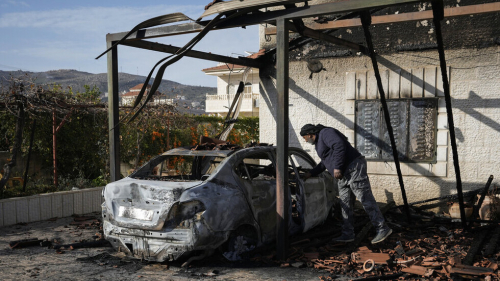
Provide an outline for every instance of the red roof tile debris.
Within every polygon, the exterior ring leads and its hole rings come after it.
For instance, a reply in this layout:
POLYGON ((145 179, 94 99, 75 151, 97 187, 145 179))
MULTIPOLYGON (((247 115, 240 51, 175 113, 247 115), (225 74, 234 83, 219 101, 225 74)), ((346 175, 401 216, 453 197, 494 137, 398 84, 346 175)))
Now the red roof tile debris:
MULTIPOLYGON (((424 280, 448 280, 455 277, 461 277, 474 280, 500 280, 499 262, 500 256, 496 239, 500 234, 500 225, 492 221, 491 226, 483 226, 477 223, 473 224, 470 231, 464 231, 459 223, 455 222, 447 216, 435 214, 415 207, 412 208, 412 223, 408 223, 401 208, 390 208, 382 207, 383 212, 388 223, 395 232, 383 242, 375 245, 369 243, 370 239, 363 238, 359 240, 360 246, 354 242, 345 244, 332 241, 333 236, 340 235, 341 224, 333 218, 326 223, 324 227, 320 226, 313 232, 303 233, 290 237, 291 247, 287 259, 282 261, 274 258, 275 246, 257 249, 247 255, 252 261, 278 265, 282 267, 290 267, 300 263, 309 268, 315 268, 323 271, 318 273, 319 279, 325 281, 336 280, 340 276, 348 277, 352 280, 397 280, 424 280), (266 255, 272 251, 273 255, 266 255), (484 240, 490 240, 487 244, 484 240), (486 251, 491 248, 491 252, 486 251)), ((358 228, 365 227, 371 225, 365 213, 360 210, 355 210, 356 221, 360 221, 358 228)), ((358 235, 363 231, 357 231, 358 235)))

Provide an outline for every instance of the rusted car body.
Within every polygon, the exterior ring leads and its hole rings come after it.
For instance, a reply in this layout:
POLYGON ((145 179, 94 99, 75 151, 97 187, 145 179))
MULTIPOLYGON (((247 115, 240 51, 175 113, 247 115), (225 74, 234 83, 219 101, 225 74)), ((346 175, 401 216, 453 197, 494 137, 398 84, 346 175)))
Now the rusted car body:
MULTIPOLYGON (((175 260, 185 254, 195 253, 201 256, 211 254, 214 249, 231 244, 228 251, 241 251, 273 241, 276 235, 276 184, 275 147, 263 146, 236 150, 215 150, 195 151, 183 148, 174 149, 156 157, 128 177, 107 185, 103 191, 105 201, 102 205, 103 225, 104 234, 114 247, 133 257, 154 261, 175 260)), ((323 222, 327 217, 336 199, 337 193, 333 178, 326 172, 305 182, 300 179, 300 174, 312 168, 317 163, 304 151, 297 148, 290 148, 289 165, 289 175, 291 198, 289 230, 291 234, 306 231, 323 222)))

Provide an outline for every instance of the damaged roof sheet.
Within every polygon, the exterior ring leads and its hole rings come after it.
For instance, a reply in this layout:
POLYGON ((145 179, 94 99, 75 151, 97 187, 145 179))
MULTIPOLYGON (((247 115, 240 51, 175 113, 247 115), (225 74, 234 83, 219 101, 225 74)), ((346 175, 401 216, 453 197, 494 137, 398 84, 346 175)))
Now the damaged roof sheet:
POLYGON ((110 47, 104 52, 97 57, 96 56, 96 60, 105 54, 111 49, 125 40, 132 34, 138 30, 156 26, 166 24, 183 21, 193 20, 182 13, 179 12, 177 13, 168 14, 152 18, 142 22, 136 26, 131 30, 121 39, 117 42, 114 43, 112 47, 110 47))
POLYGON ((200 17, 200 19, 214 14, 218 14, 237 10, 247 8, 258 9, 262 8, 275 6, 292 4, 302 2, 307 2, 307 0, 232 0, 234 1, 223 2, 219 2, 214 4, 203 13, 200 17))

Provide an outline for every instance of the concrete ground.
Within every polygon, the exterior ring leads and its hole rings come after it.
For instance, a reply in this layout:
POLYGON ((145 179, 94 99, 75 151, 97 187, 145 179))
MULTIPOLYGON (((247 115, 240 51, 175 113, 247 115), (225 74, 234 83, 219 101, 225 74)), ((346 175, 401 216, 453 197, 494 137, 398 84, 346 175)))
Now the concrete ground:
MULTIPOLYGON (((99 248, 87 248, 71 250, 64 250, 60 253, 46 247, 37 246, 18 249, 11 249, 8 243, 16 240, 34 238, 52 240, 56 239, 60 244, 68 244, 92 239, 100 229, 94 226, 82 229, 70 224, 75 218, 70 217, 49 221, 45 221, 26 224, 9 226, 0 228, 0 280, 7 280, 169 280, 319 280, 319 276, 329 275, 324 271, 307 268, 296 268, 290 267, 282 268, 274 264, 269 265, 244 262, 228 262, 218 254, 199 262, 193 262, 189 268, 181 268, 181 262, 149 263, 125 257, 109 247, 99 248)), ((99 218, 99 213, 93 215, 99 218)))

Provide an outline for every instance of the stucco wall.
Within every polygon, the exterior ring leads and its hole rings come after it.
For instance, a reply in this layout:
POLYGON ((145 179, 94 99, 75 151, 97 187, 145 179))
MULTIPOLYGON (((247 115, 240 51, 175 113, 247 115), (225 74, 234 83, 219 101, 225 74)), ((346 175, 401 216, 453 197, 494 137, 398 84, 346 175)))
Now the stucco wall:
MULTIPOLYGON (((500 46, 479 49, 446 50, 447 63, 450 68, 450 80, 453 109, 462 179, 464 191, 483 187, 490 173, 499 178, 500 156, 500 87, 500 46)), ((334 127, 347 134, 354 123, 353 115, 349 115, 349 103, 346 97, 346 73, 371 70, 371 62, 367 57, 356 56, 340 58, 325 58, 321 60, 326 70, 314 75, 312 79, 308 79, 309 75, 305 61, 290 61, 290 146, 302 147, 307 150, 318 160, 313 147, 305 143, 298 133, 302 125, 308 123, 321 124, 334 127)), ((439 139, 446 148, 448 156, 441 160, 445 162, 446 176, 421 176, 434 167, 427 163, 411 169, 414 175, 403 176, 409 202, 455 193, 456 182, 446 121, 443 125, 446 133, 439 139)), ((276 109, 275 70, 274 66, 261 70, 260 142, 276 143, 276 126, 275 117, 276 109)), ((380 69, 414 69, 439 66, 437 50, 416 52, 396 53, 382 56, 379 62, 380 69)), ((374 194, 379 201, 394 200, 398 203, 403 203, 397 176, 376 174, 372 165, 368 170, 374 194)), ((384 165, 388 170, 394 170, 394 164, 379 162, 378 166, 384 165)), ((493 184, 498 186, 499 180, 495 179, 493 184)))

